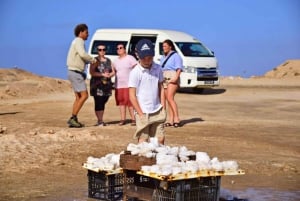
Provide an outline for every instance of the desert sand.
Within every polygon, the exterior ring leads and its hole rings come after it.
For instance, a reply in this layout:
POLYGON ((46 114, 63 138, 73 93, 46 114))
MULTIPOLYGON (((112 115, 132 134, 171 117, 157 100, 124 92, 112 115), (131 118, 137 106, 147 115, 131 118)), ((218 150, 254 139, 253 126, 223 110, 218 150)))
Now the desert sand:
MULTIPOLYGON (((254 76, 250 78, 232 77, 222 77, 220 86, 212 89, 207 89, 202 93, 197 94, 189 91, 181 91, 176 97, 183 126, 179 128, 166 128, 166 144, 172 146, 185 146, 192 150, 206 152, 212 157, 218 157, 220 161, 229 160, 237 161, 241 169, 245 170, 246 174, 241 176, 222 176, 221 191, 235 196, 252 200, 300 200, 300 112, 300 60, 289 60, 268 72, 263 76, 254 76)), ((95 127, 96 120, 93 110, 93 99, 89 98, 79 114, 79 119, 87 126, 83 128, 68 128, 66 122, 70 115, 74 96, 69 82, 65 80, 39 76, 23 70, 14 68, 0 68, 0 197, 0 201, 88 201, 95 200, 87 197, 87 171, 81 167, 88 156, 101 157, 109 153, 118 153, 125 149, 130 142, 137 143, 132 138, 135 128, 128 123, 124 126, 118 126, 119 112, 115 104, 114 97, 111 97, 107 105, 104 118, 109 125, 105 127, 95 127)))

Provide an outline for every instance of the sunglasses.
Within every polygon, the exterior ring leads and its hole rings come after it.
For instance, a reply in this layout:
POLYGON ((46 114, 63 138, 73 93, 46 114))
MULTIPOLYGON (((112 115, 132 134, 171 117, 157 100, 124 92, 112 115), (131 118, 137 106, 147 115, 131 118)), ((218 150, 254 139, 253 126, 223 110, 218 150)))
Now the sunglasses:
POLYGON ((122 47, 117 47, 117 50, 122 49, 124 48, 122 47))
POLYGON ((98 51, 106 51, 106 49, 98 49, 98 51))

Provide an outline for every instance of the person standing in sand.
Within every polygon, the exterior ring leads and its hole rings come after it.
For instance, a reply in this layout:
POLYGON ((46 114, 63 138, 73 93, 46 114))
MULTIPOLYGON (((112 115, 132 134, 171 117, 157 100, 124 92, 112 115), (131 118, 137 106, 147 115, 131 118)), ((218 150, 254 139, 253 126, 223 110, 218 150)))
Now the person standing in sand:
POLYGON ((85 52, 84 42, 89 36, 88 30, 88 26, 85 24, 78 24, 74 30, 75 38, 71 43, 67 57, 68 77, 69 81, 70 81, 74 91, 75 95, 75 100, 73 104, 72 112, 72 116, 70 118, 67 122, 70 128, 71 127, 79 128, 85 125, 79 122, 77 116, 80 110, 87 99, 88 95, 87 87, 85 81, 86 77, 85 70, 85 64, 89 63, 93 64, 97 62, 97 60, 89 55, 85 52))
POLYGON ((135 119, 132 105, 129 99, 129 90, 128 86, 129 74, 131 70, 135 67, 137 63, 136 59, 132 56, 127 54, 126 51, 124 44, 121 43, 117 45, 117 54, 120 56, 114 60, 113 63, 113 67, 116 74, 115 75, 116 78, 115 83, 115 95, 116 105, 119 106, 120 111, 121 119, 119 123, 120 126, 125 125, 126 115, 126 109, 128 108, 131 118, 131 125, 135 127, 135 119))
POLYGON ((111 78, 115 73, 112 68, 111 64, 111 60, 107 57, 105 57, 106 50, 106 46, 103 44, 101 44, 97 47, 98 55, 96 58, 98 62, 90 65, 90 72, 91 76, 90 85, 90 93, 92 97, 93 95, 94 100, 94 104, 95 114, 97 118, 97 122, 96 126, 106 126, 106 124, 103 120, 103 118, 105 107, 106 104, 112 94, 112 90, 113 86, 111 79, 111 78))
POLYGON ((181 126, 180 121, 177 103, 176 104, 175 97, 176 91, 179 89, 180 85, 180 75, 183 68, 182 58, 180 56, 175 50, 174 43, 170 40, 168 39, 163 42, 162 46, 163 50, 163 55, 161 59, 161 66, 163 71, 164 79, 164 87, 165 95, 168 105, 168 122, 165 123, 165 127, 172 126, 176 128, 181 126))
POLYGON ((151 41, 147 39, 141 39, 136 46, 136 51, 139 58, 139 62, 137 66, 130 72, 129 81, 129 96, 133 106, 135 110, 136 120, 136 131, 134 137, 140 143, 145 141, 149 141, 151 137, 157 137, 159 144, 164 144, 165 137, 164 124, 166 119, 165 102, 164 92, 163 85, 163 73, 161 67, 153 61, 154 53, 154 47, 151 41))

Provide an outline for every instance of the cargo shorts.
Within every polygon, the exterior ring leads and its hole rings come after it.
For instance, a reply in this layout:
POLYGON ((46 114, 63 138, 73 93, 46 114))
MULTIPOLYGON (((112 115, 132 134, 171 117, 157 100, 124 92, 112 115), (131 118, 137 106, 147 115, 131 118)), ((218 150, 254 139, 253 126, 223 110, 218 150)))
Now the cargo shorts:
POLYGON ((156 137, 160 139, 164 138, 165 134, 164 127, 164 123, 166 119, 166 112, 164 108, 162 108, 158 111, 150 114, 146 114, 141 118, 137 113, 135 114, 136 122, 137 129, 134 135, 134 139, 142 139, 146 141, 148 141, 150 137, 156 137))

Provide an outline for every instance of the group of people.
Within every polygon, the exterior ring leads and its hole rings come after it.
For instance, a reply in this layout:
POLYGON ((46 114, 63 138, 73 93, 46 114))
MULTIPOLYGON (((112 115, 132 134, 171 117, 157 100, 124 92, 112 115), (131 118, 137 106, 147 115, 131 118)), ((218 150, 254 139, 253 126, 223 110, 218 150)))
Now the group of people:
POLYGON ((126 54, 126 50, 123 43, 119 43, 117 47, 118 58, 112 62, 109 58, 105 57, 106 50, 106 46, 104 44, 100 44, 97 46, 98 56, 94 58, 96 58, 97 62, 90 65, 90 73, 91 77, 90 84, 90 94, 94 97, 95 113, 98 121, 96 125, 101 126, 106 126, 103 120, 103 116, 105 108, 105 105, 112 94, 113 83, 111 79, 114 75, 116 77, 115 82, 115 96, 116 104, 119 106, 121 119, 119 123, 120 126, 125 125, 126 115, 126 109, 128 108, 131 119, 131 125, 136 125, 135 120, 134 111, 131 103, 129 100, 129 90, 128 86, 129 74, 132 69, 137 63, 136 59, 132 56, 126 54))
POLYGON ((67 56, 68 76, 75 93, 75 100, 73 104, 72 115, 68 121, 69 127, 83 127, 84 125, 78 121, 77 115, 88 97, 88 93, 86 83, 85 64, 90 63, 90 73, 91 77, 90 84, 90 95, 94 97, 95 114, 97 118, 97 126, 105 126, 103 119, 106 104, 112 94, 113 84, 111 78, 115 75, 115 99, 120 111, 120 126, 125 125, 127 107, 131 118, 131 125, 136 125, 136 131, 134 136, 139 142, 148 141, 150 137, 157 137, 160 143, 164 144, 165 135, 164 131, 164 127, 172 126, 176 128, 180 126, 180 120, 178 112, 178 108, 174 98, 180 83, 180 75, 183 66, 181 57, 176 53, 174 45, 172 41, 167 39, 163 43, 163 54, 160 64, 156 64, 153 60, 155 52, 153 43, 147 39, 142 39, 136 44, 135 51, 138 61, 133 56, 126 54, 125 44, 120 43, 116 46, 118 58, 113 61, 105 56, 106 48, 104 44, 97 45, 98 57, 93 57, 87 54, 84 47, 84 42, 88 37, 88 28, 86 24, 78 24, 74 30, 75 38, 72 42, 67 56), (165 113, 168 108, 168 115, 165 113))

